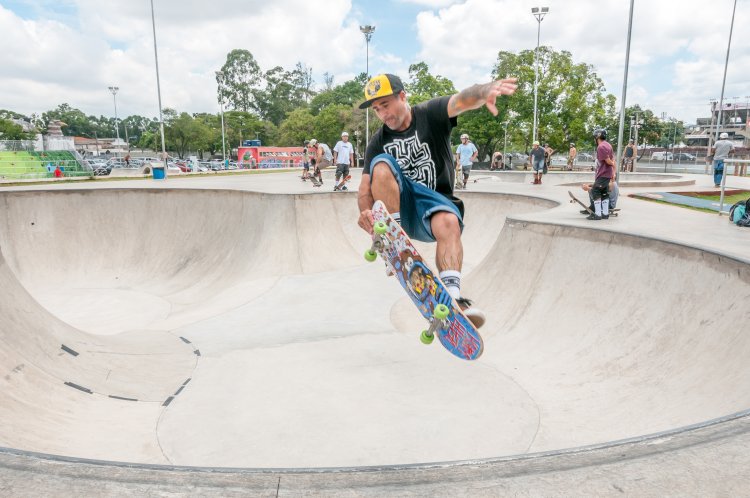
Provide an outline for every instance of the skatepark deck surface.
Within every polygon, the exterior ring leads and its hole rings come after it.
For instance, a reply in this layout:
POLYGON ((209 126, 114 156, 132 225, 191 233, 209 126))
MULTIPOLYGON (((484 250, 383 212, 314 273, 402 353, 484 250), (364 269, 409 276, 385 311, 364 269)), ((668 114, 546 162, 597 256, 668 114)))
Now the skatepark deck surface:
MULTIPOLYGON (((619 218, 589 223, 568 200, 568 185, 587 174, 546 175, 543 186, 528 185, 524 175, 484 175, 460 194, 467 206, 463 289, 487 314, 484 355, 477 362, 461 362, 436 344, 426 347, 417 339, 425 323, 396 282, 385 277, 382 262, 367 264, 362 257, 370 238, 356 226, 358 171, 348 193, 333 193, 331 176, 319 190, 290 173, 1 188, 0 192, 0 421, 0 488, 21 494, 52 492, 74 495, 98 490, 104 494, 370 494, 466 495, 673 494, 740 494, 744 487, 750 385, 745 298, 750 295, 749 232, 729 224, 726 218, 627 198, 660 176, 624 176, 619 218)), ((669 176, 670 186, 710 183, 708 175, 669 176)), ((431 262, 435 249, 422 243, 419 250, 431 262)))

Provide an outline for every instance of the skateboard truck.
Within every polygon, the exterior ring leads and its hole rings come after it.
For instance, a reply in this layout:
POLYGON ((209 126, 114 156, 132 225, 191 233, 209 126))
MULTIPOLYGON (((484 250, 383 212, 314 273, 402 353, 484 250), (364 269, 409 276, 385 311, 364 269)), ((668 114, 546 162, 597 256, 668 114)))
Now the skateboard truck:
POLYGON ((373 229, 374 234, 373 238, 373 242, 371 248, 365 252, 364 258, 369 262, 373 262, 377 257, 378 252, 380 252, 385 248, 385 244, 383 240, 382 235, 386 233, 387 229, 387 225, 381 221, 379 221, 374 224, 373 229))
POLYGON ((450 309, 444 304, 438 304, 433 312, 433 318, 430 323, 430 327, 426 330, 423 330, 420 336, 421 342, 427 345, 431 344, 433 342, 436 332, 442 329, 447 328, 448 324, 446 320, 450 313, 450 309))

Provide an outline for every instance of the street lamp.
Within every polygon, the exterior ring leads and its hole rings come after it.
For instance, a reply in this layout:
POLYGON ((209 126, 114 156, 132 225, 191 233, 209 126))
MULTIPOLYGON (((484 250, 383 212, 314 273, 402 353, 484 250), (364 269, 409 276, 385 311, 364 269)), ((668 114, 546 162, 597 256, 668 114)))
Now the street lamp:
POLYGON ((117 92, 119 91, 119 87, 115 86, 109 86, 108 88, 111 93, 112 93, 114 101, 115 119, 116 133, 118 146, 120 140, 119 133, 119 129, 117 113, 116 96, 117 92))
POLYGON ((226 159, 225 136, 224 114, 223 107, 223 92, 224 72, 220 71, 215 72, 218 84, 219 82, 219 97, 221 116, 222 142, 223 158, 223 162, 226 168, 226 159))
POLYGON ((540 41, 540 33, 541 23, 543 19, 549 11, 549 7, 533 7, 531 10, 532 14, 536 19, 538 23, 538 29, 537 44, 535 52, 535 70, 534 93, 534 107, 533 130, 532 142, 537 139, 537 128, 538 122, 537 111, 538 89, 538 52, 540 41))
MULTIPOLYGON (((369 81, 369 44, 371 40, 373 34, 376 28, 372 25, 366 25, 364 26, 360 26, 360 31, 365 35, 366 43, 366 76, 369 81)), ((369 106, 366 110, 366 121, 365 144, 366 148, 369 141, 369 106)))
POLYGON ((155 20, 153 4, 153 0, 150 1, 151 6, 152 24, 155 58, 155 66, 157 82, 157 90, 159 110, 161 143, 162 149, 162 159, 164 162, 165 179, 167 176, 167 157, 165 145, 165 141, 164 126, 162 106, 160 87, 160 82, 158 60, 158 56, 155 27, 155 20))
MULTIPOLYGON (((510 122, 517 114, 514 111, 510 110, 508 114, 508 119, 503 123, 504 127, 504 136, 503 159, 504 166, 507 159, 506 151, 507 147, 507 129, 510 122)), ((512 169, 512 160, 510 165, 509 164, 507 169, 512 169)))
POLYGON ((359 148, 359 142, 361 133, 359 129, 354 130, 355 140, 356 159, 356 163, 355 167, 359 167, 359 159, 360 155, 359 148))

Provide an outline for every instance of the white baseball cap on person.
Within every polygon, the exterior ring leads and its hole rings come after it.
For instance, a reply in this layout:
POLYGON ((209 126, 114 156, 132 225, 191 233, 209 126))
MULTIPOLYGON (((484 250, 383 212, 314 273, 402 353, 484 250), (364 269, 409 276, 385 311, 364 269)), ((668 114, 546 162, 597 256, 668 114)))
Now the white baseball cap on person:
POLYGON ((344 131, 343 133, 342 131, 341 137, 347 136, 347 137, 349 136, 348 132, 344 131))

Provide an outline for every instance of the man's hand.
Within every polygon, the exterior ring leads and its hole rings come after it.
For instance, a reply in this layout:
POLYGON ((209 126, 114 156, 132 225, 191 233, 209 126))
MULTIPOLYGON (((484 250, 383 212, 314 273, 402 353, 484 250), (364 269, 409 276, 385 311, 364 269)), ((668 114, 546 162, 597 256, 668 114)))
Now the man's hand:
POLYGON ((464 112, 486 106, 491 113, 496 116, 498 112, 496 105, 497 98, 502 95, 511 95, 516 91, 517 85, 517 78, 508 78, 498 80, 485 84, 475 85, 464 90, 459 93, 452 96, 448 104, 448 111, 449 117, 455 117, 464 112))
POLYGON ((372 214, 372 210, 368 209, 361 212, 359 217, 358 224, 360 227, 368 233, 371 234, 373 233, 374 219, 372 214))
POLYGON ((490 88, 486 98, 485 104, 488 110, 495 116, 497 116, 498 112, 496 105, 497 98, 502 95, 510 95, 514 93, 517 88, 517 78, 508 78, 506 79, 497 80, 489 84, 490 88))

